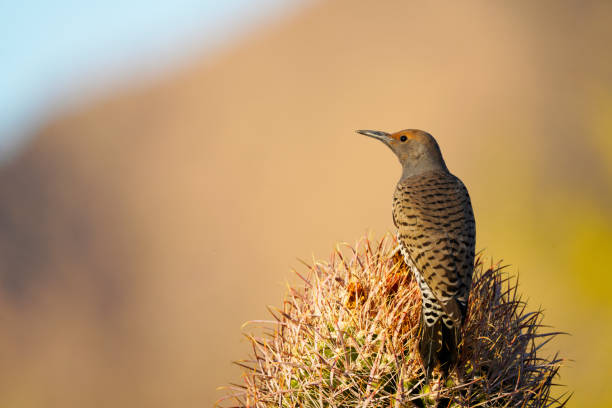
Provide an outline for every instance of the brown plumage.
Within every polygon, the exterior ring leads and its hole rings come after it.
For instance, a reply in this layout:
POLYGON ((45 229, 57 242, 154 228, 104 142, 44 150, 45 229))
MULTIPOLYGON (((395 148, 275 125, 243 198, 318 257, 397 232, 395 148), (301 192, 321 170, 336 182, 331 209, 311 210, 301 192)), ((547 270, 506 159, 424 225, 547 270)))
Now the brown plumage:
POLYGON ((461 337, 461 327, 465 318, 474 265, 475 225, 469 194, 462 182, 448 171, 436 141, 430 134, 422 131, 409 129, 390 134, 384 132, 367 130, 358 132, 382 141, 394 151, 403 167, 402 177, 398 183, 393 198, 393 219, 398 231, 398 239, 403 256, 417 278, 422 297, 421 335, 419 347, 427 377, 439 362, 443 373, 448 373, 456 361, 461 337))

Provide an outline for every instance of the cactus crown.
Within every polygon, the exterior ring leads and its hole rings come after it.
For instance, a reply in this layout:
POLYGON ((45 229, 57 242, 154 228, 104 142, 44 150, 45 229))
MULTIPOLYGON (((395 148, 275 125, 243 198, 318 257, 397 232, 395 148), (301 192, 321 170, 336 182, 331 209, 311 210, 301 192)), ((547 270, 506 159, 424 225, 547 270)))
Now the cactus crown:
POLYGON ((252 347, 252 359, 237 362, 244 370, 244 384, 227 387, 231 392, 217 404, 245 407, 431 407, 562 407, 569 398, 550 392, 563 361, 558 356, 542 358, 542 346, 560 333, 542 331, 542 311, 529 311, 517 292, 517 280, 507 274, 500 265, 483 266, 479 260, 476 265, 458 363, 450 376, 444 379, 437 372, 429 382, 425 382, 417 348, 420 311, 420 297, 416 282, 401 258, 393 251, 398 242, 388 233, 378 243, 362 237, 355 246, 338 246, 328 262, 316 262, 303 274, 297 273, 304 283, 300 288, 290 286, 281 309, 269 309, 275 320, 256 323, 262 334, 245 333, 252 347))

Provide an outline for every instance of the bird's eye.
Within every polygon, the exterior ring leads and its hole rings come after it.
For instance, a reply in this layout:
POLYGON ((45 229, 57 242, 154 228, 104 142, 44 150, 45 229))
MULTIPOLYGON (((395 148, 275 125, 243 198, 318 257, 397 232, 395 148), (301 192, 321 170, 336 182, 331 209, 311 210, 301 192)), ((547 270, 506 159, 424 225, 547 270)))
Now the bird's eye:
POLYGON ((407 136, 403 135, 400 137, 400 139, 403 143, 404 142, 407 140, 407 136))

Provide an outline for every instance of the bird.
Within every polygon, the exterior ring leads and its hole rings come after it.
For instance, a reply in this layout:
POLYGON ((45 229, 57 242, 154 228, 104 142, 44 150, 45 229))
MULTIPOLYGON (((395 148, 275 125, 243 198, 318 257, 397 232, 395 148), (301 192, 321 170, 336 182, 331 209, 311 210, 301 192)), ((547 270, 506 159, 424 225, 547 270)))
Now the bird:
POLYGON ((416 278, 421 298, 421 311, 418 348, 427 380, 437 366, 445 377, 457 363, 462 327, 465 322, 474 266, 476 232, 474 215, 469 194, 463 182, 448 170, 437 142, 431 134, 417 129, 406 129, 393 133, 371 130, 358 130, 357 133, 374 138, 382 142, 394 152, 402 166, 402 173, 393 196, 392 218, 397 230, 397 238, 404 260, 416 278))

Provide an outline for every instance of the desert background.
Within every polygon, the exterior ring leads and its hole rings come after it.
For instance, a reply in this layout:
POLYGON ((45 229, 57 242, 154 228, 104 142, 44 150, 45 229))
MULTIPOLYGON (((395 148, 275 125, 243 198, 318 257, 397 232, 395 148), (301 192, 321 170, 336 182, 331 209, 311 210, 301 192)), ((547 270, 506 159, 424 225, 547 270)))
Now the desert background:
POLYGON ((241 325, 248 320, 270 318, 265 305, 278 305, 299 258, 328 258, 336 242, 353 242, 366 232, 378 237, 392 229, 391 196, 401 168, 389 150, 353 130, 421 128, 436 136, 451 171, 465 182, 471 195, 477 222, 477 246, 488 260, 501 260, 520 276, 520 287, 530 306, 546 309, 545 323, 570 334, 559 338, 545 348, 570 360, 558 379, 574 395, 570 407, 612 407, 610 367, 612 363, 612 274, 609 258, 612 250, 612 3, 604 1, 443 2, 337 0, 304 2, 269 19, 214 52, 193 51, 190 61, 147 81, 123 82, 38 122, 21 147, 0 162, 0 407, 208 407, 224 394, 215 388, 240 379, 240 370, 230 363, 248 356, 248 345, 241 337, 241 325))

